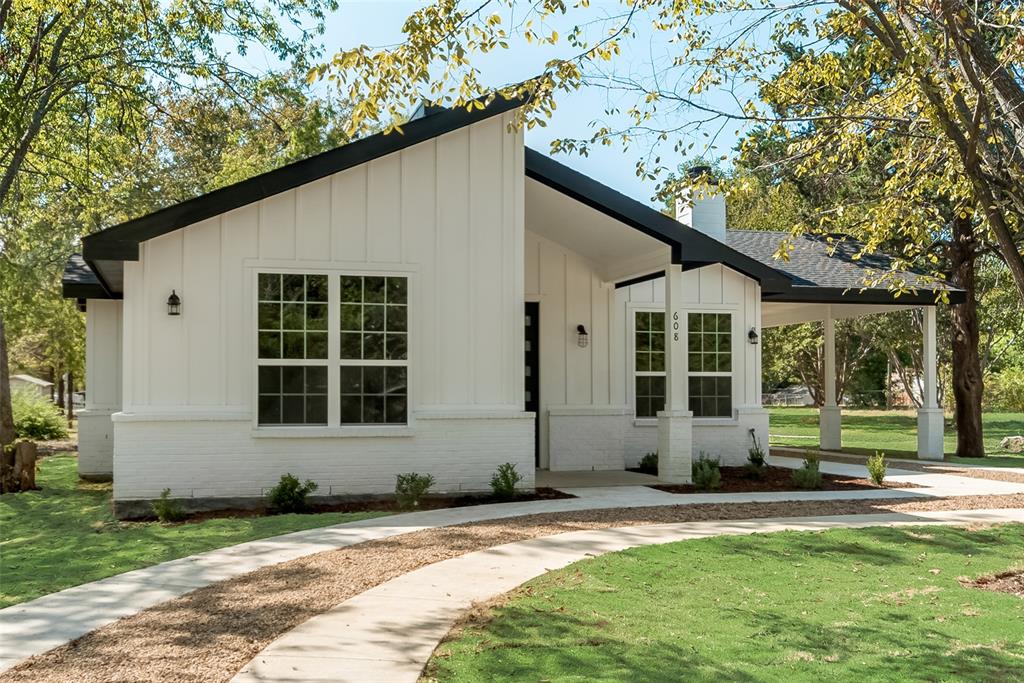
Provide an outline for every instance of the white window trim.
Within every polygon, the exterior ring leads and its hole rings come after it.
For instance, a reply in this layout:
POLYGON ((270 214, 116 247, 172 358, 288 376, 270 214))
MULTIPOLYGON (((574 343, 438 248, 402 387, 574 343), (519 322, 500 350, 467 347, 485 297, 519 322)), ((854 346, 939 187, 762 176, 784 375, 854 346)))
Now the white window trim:
POLYGON ((264 261, 246 260, 245 267, 250 271, 245 294, 250 302, 249 317, 246 326, 249 335, 248 360, 250 371, 251 432, 254 437, 280 438, 291 437, 386 437, 411 436, 415 434, 413 399, 414 330, 418 316, 416 269, 372 269, 363 264, 359 267, 345 267, 343 263, 326 269, 322 263, 301 263, 291 262, 286 266, 275 260, 264 261), (258 279, 260 273, 323 275, 328 277, 328 359, 260 359, 258 349, 258 279), (407 279, 407 348, 405 361, 340 359, 340 279, 343 275, 379 277, 402 277, 407 279), (319 365, 328 367, 328 416, 326 425, 260 425, 259 420, 259 369, 260 365, 295 365, 302 366, 319 365), (369 366, 406 366, 406 422, 402 424, 340 424, 340 369, 344 365, 369 366))
POLYGON ((730 316, 730 358, 733 369, 729 372, 711 371, 691 371, 687 358, 687 398, 689 403, 690 396, 688 389, 690 377, 730 377, 730 414, 726 416, 694 416, 693 420, 698 423, 706 425, 719 424, 730 424, 737 421, 736 392, 736 383, 737 335, 736 331, 737 309, 718 307, 714 308, 703 307, 685 309, 684 314, 686 323, 684 331, 684 343, 689 355, 689 316, 693 314, 726 314, 730 316))

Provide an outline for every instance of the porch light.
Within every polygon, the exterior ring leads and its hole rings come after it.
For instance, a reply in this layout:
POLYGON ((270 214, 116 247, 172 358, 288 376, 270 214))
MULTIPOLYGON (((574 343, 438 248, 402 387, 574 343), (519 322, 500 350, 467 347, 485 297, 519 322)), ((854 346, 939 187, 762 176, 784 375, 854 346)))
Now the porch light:
POLYGON ((580 348, 586 348, 589 343, 589 338, 588 333, 583 324, 577 325, 577 343, 580 348))
POLYGON ((172 290, 172 294, 168 298, 167 303, 168 311, 168 315, 172 316, 176 316, 180 315, 181 309, 181 300, 174 290, 172 290))
POLYGON ((748 339, 751 344, 756 345, 759 343, 759 335, 755 329, 751 328, 748 334, 748 339))

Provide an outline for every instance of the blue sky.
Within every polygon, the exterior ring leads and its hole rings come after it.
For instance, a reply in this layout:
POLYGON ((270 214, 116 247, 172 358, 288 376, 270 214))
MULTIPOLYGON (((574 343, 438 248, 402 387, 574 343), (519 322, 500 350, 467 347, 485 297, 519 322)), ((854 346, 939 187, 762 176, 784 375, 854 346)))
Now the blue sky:
MULTIPOLYGON (((327 55, 361 44, 380 47, 402 41, 401 26, 408 15, 422 3, 399 0, 341 0, 339 9, 328 18, 323 39, 327 55)), ((593 121, 623 124, 626 119, 603 114, 610 107, 627 108, 635 95, 616 95, 603 88, 591 88, 559 96, 557 112, 546 128, 536 128, 526 133, 527 144, 547 154, 551 140, 564 137, 587 137, 593 121)), ((661 154, 663 161, 676 157, 670 143, 657 146, 650 142, 639 142, 626 151, 616 146, 595 149, 589 157, 560 154, 558 160, 640 200, 650 202, 656 183, 636 178, 635 163, 643 155, 661 154)), ((547 59, 568 54, 569 46, 540 48, 513 39, 510 50, 500 50, 472 62, 482 70, 485 83, 497 85, 520 81, 538 73, 547 59)), ((643 77, 651 72, 652 66, 670 59, 675 49, 662 34, 651 31, 648 18, 632 23, 638 34, 626 43, 622 55, 614 63, 615 73, 643 77)), ((584 15, 575 14, 552 26, 563 35, 582 18, 591 20, 623 11, 620 3, 594 1, 584 15)), ((717 143, 707 156, 728 155, 736 141, 736 124, 707 126, 706 132, 717 135, 717 143)), ((735 108, 735 101, 726 92, 711 92, 706 97, 706 102, 723 108, 735 108)), ((668 128, 685 122, 686 113, 676 117, 667 116, 660 122, 668 128)), ((706 147, 708 138, 698 134, 692 139, 698 152, 706 147)), ((257 63, 262 57, 251 55, 245 60, 256 68, 266 68, 266 64, 257 63)), ((728 23, 721 21, 712 29, 723 32, 729 31, 728 23)))

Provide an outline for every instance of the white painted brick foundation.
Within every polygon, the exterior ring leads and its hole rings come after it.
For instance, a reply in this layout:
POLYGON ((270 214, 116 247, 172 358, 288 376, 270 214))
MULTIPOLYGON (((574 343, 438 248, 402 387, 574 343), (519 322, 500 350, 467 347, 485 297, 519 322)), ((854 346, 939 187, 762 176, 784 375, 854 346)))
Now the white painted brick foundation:
MULTIPOLYGON (((754 428, 761 447, 768 452, 768 413, 764 409, 740 407, 735 419, 716 422, 694 419, 692 428, 694 444, 693 452, 696 459, 702 451, 710 457, 719 458, 723 465, 741 465, 745 463, 752 443, 749 432, 749 428, 754 428)), ((636 467, 644 455, 658 450, 658 430, 656 422, 635 422, 630 420, 627 424, 624 442, 626 467, 636 467)))
POLYGON ((550 471, 594 470, 621 470, 625 468, 625 435, 632 421, 631 410, 627 407, 560 406, 549 409, 549 433, 550 471))
POLYGON ((522 488, 534 488, 533 417, 531 413, 419 416, 405 437, 254 437, 250 420, 218 420, 146 419, 138 415, 115 415, 114 501, 144 500, 158 497, 163 489, 170 488, 173 498, 261 497, 288 471, 302 480, 311 479, 319 485, 317 495, 332 496, 393 493, 397 473, 414 472, 435 476, 434 493, 488 491, 490 478, 500 464, 512 461, 523 476, 522 488))

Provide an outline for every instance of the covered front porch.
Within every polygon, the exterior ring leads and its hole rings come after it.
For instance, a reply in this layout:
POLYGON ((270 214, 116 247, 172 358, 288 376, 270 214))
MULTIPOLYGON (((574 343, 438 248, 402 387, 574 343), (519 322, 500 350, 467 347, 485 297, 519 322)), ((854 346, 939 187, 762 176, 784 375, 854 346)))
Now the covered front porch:
POLYGON ((943 435, 944 423, 943 410, 938 404, 937 345, 937 311, 935 303, 918 305, 799 302, 765 301, 763 305, 762 322, 764 329, 810 322, 822 322, 823 336, 822 346, 824 403, 819 410, 819 448, 823 451, 840 451, 842 447, 842 407, 837 398, 837 382, 836 325, 837 321, 920 307, 922 314, 921 346, 923 365, 921 384, 921 407, 917 409, 917 458, 925 460, 942 460, 944 456, 943 435))

